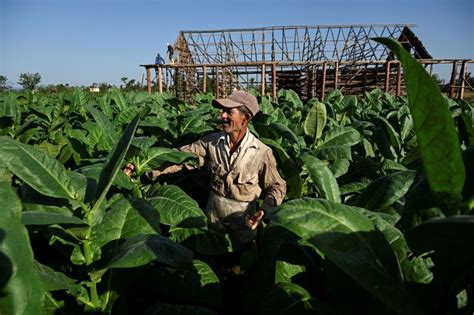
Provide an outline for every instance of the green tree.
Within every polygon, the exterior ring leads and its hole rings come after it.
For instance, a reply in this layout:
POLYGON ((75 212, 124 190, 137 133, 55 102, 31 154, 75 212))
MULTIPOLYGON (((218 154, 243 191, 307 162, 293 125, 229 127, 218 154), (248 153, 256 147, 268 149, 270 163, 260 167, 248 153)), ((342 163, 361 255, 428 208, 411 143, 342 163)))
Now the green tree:
POLYGON ((38 73, 33 74, 27 73, 23 73, 21 74, 20 75, 20 80, 17 82, 25 89, 34 90, 41 80, 41 75, 38 73))
POLYGON ((6 76, 2 75, 0 75, 0 91, 4 91, 9 89, 11 87, 7 84, 7 80, 8 80, 6 76))

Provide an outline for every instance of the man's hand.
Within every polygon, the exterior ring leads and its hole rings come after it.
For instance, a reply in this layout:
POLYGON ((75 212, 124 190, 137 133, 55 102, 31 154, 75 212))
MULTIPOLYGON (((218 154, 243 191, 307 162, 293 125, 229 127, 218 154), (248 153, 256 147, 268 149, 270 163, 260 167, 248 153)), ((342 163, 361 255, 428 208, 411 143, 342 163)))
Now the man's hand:
POLYGON ((264 211, 263 210, 259 210, 251 216, 246 218, 246 223, 248 227, 252 230, 255 230, 262 219, 264 215, 264 211))
POLYGON ((132 177, 134 173, 135 167, 136 166, 132 163, 128 163, 126 167, 125 167, 123 171, 128 177, 132 177))

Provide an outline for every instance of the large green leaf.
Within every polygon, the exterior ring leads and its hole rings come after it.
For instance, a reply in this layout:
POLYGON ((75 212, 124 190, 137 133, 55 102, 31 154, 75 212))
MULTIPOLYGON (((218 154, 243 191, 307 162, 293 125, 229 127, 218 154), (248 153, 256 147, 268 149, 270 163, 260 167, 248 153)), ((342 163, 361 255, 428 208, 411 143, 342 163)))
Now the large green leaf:
POLYGON ((163 236, 155 234, 139 234, 130 238, 122 244, 116 249, 112 258, 106 268, 130 268, 145 265, 151 262, 156 261, 175 267, 183 267, 190 266, 192 262, 192 252, 186 248, 178 244, 163 236))
POLYGON ((170 239, 175 241, 200 254, 207 255, 221 255, 232 251, 232 245, 229 237, 226 235, 224 230, 220 229, 214 225, 210 225, 209 228, 185 228, 173 227, 170 231, 170 239))
POLYGON ((209 265, 199 260, 194 260, 192 266, 188 269, 181 269, 165 267, 159 268, 158 272, 160 281, 154 285, 154 290, 156 290, 160 297, 174 299, 179 297, 180 301, 185 301, 191 304, 198 305, 222 306, 222 293, 218 277, 216 275, 209 265))
POLYGON ((0 213, 0 265, 2 268, 0 272, 1 285, 0 290, 0 314, 40 314, 41 307, 43 302, 43 289, 40 283, 40 279, 38 274, 34 267, 34 263, 33 252, 31 247, 27 229, 20 223, 21 203, 15 192, 11 189, 10 184, 4 181, 0 181, 0 194, 2 197, 2 209, 0 213))
POLYGON ((111 149, 116 140, 117 134, 115 128, 112 122, 108 119, 106 115, 91 105, 87 105, 86 107, 94 119, 101 132, 101 136, 100 138, 102 142, 101 144, 104 148, 111 149))
POLYGON ((311 296, 304 288, 292 283, 279 283, 264 297, 260 303, 257 314, 317 314, 311 303, 311 296))
POLYGON ((434 80, 426 71, 423 66, 414 59, 400 44, 393 40, 385 38, 375 38, 375 40, 387 46, 400 60, 403 66, 410 110, 413 118, 414 129, 416 133, 419 150, 431 189, 435 197, 447 214, 452 214, 455 207, 460 200, 465 177, 464 165, 461 156, 461 150, 455 126, 447 102, 440 92, 434 80))
POLYGON ((179 151, 175 149, 158 147, 152 147, 142 154, 138 160, 136 165, 137 173, 150 172, 160 167, 166 162, 170 162, 174 164, 181 164, 187 161, 193 162, 197 165, 197 156, 191 153, 179 151))
POLYGON ((321 140, 318 144, 318 148, 338 146, 342 145, 347 146, 351 146, 356 144, 360 142, 360 136, 359 132, 355 129, 350 127, 335 127, 325 132, 321 140))
POLYGON ((199 207, 196 201, 191 198, 182 190, 178 187, 173 185, 166 185, 164 186, 154 186, 149 195, 148 202, 160 213, 160 223, 175 227, 197 228, 206 226, 207 219, 203 211, 199 207))
POLYGON ((130 199, 116 202, 112 206, 105 214, 99 224, 92 226, 92 239, 94 247, 101 247, 112 241, 122 239, 126 239, 139 234, 145 234, 160 233, 160 226, 159 228, 160 218, 158 212, 146 201, 142 199, 130 199))
POLYGON ((428 269, 432 265, 426 258, 414 256, 408 245, 402 232, 387 221, 382 216, 383 214, 370 211, 359 208, 363 214, 370 218, 376 227, 383 233, 395 252, 400 263, 404 277, 406 282, 430 283, 433 278, 433 273, 428 269))
POLYGON ((75 280, 66 276, 64 273, 58 272, 47 266, 43 265, 36 261, 35 262, 35 267, 40 277, 42 286, 45 291, 49 291, 66 290, 70 292, 74 296, 80 295, 86 290, 78 284, 77 285, 75 280))
POLYGON ((286 179, 288 189, 287 196, 290 198, 297 198, 301 196, 302 188, 302 180, 300 175, 300 171, 295 162, 289 155, 287 152, 280 144, 273 140, 264 138, 259 138, 263 143, 269 146, 274 150, 275 150, 280 161, 279 165, 284 175, 285 181, 286 179))
POLYGON ((296 145, 298 152, 301 150, 301 144, 298 138, 295 134, 290 128, 283 124, 279 122, 272 122, 269 127, 272 131, 273 130, 279 135, 288 140, 291 144, 296 145))
POLYGON ((316 102, 310 110, 305 120, 303 125, 306 135, 312 137, 315 141, 321 137, 324 128, 326 124, 327 118, 326 106, 320 102, 316 102))
POLYGON ((389 175, 381 177, 370 183, 358 197, 354 205, 375 211, 381 211, 386 208, 405 195, 414 181, 416 172, 412 171, 400 171, 389 175))
POLYGON ((113 149, 109 154, 100 175, 95 196, 95 200, 103 199, 108 191, 114 180, 118 171, 119 171, 122 161, 129 147, 137 127, 138 123, 140 119, 140 114, 137 114, 134 119, 130 122, 119 140, 115 145, 113 149))
POLYGON ((21 221, 25 225, 45 225, 62 224, 66 224, 79 225, 86 224, 82 220, 74 216, 60 213, 56 213, 40 211, 26 211, 22 213, 21 221))
POLYGON ((0 137, 0 158, 10 171, 36 190, 44 195, 59 198, 82 200, 85 193, 86 179, 83 175, 67 171, 63 165, 47 154, 30 146, 18 142, 8 137, 0 137))
POLYGON ((312 180, 320 194, 322 198, 337 202, 341 202, 339 187, 335 177, 332 172, 324 162, 313 156, 309 155, 304 155, 303 158, 304 163, 312 180))
POLYGON ((352 207, 321 199, 302 198, 293 200, 283 204, 274 214, 274 220, 299 236, 308 242, 321 252, 338 267, 385 305, 402 314, 417 314, 418 310, 404 289, 397 258, 384 236, 374 225, 371 220, 352 207))

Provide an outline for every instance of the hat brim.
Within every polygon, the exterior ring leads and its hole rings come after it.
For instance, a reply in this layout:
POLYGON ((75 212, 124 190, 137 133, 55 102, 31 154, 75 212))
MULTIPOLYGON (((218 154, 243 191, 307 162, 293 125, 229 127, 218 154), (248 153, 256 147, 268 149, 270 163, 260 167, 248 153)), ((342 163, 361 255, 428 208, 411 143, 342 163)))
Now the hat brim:
POLYGON ((245 105, 238 102, 234 101, 230 99, 216 99, 212 101, 212 105, 215 107, 220 108, 234 108, 242 106, 246 106, 245 105))

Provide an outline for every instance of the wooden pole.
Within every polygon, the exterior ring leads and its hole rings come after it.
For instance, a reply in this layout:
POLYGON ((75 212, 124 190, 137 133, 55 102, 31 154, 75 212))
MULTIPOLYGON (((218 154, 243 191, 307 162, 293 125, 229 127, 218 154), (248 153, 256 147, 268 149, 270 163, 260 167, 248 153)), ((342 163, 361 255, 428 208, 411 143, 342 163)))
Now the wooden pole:
POLYGON ((147 84, 147 88, 148 94, 151 94, 151 72, 150 68, 147 68, 146 70, 147 84))
POLYGON ((311 96, 312 98, 316 97, 316 86, 317 82, 316 71, 316 67, 314 64, 312 67, 312 79, 311 96))
POLYGON ((402 67, 401 62, 398 61, 397 76, 397 84, 396 95, 399 96, 401 95, 401 85, 402 71, 402 67))
POLYGON ((391 69, 391 61, 388 61, 386 64, 386 68, 385 85, 385 92, 389 92, 390 73, 391 69))
POLYGON ((160 94, 163 94, 163 72, 162 72, 163 70, 161 66, 161 64, 158 69, 158 89, 160 94))
POLYGON ((277 98, 277 93, 276 76, 276 64, 274 61, 272 64, 272 97, 275 102, 277 98))
POLYGON ((454 95, 456 90, 456 86, 457 68, 457 62, 456 60, 453 64, 452 74, 451 75, 450 86, 449 90, 448 97, 452 98, 454 95))
POLYGON ((219 96, 219 71, 218 73, 219 69, 217 65, 215 67, 215 89, 216 89, 215 93, 215 97, 218 98, 219 96))
POLYGON ((262 63, 261 78, 261 93, 263 97, 265 94, 266 81, 265 72, 265 63, 262 63))
POLYGON ((338 85, 339 71, 339 62, 336 62, 335 65, 335 76, 334 87, 336 91, 338 89, 338 85))
POLYGON ((321 97, 321 102, 324 98, 326 85, 326 78, 327 68, 327 64, 326 61, 323 65, 323 75, 322 80, 321 97))
POLYGON ((206 65, 203 65, 203 92, 206 93, 207 85, 207 69, 206 65))
POLYGON ((463 99, 464 95, 465 84, 466 68, 467 64, 466 61, 463 61, 459 78, 460 82, 460 86, 458 96, 459 99, 463 99))

